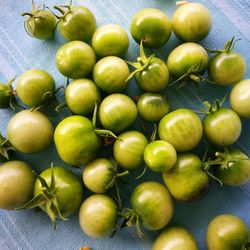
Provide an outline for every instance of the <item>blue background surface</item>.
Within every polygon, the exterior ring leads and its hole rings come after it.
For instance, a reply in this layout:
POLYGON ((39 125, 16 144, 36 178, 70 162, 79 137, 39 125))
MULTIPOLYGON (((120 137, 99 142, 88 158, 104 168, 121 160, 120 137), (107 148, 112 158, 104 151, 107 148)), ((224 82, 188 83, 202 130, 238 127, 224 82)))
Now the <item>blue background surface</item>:
MULTIPOLYGON (((77 213, 67 222, 58 222, 58 228, 54 232, 46 214, 32 211, 6 211, 0 210, 0 250, 15 249, 77 249, 86 245, 96 250, 105 249, 149 249, 158 233, 145 232, 143 240, 138 239, 133 228, 120 231, 113 239, 92 240, 83 234, 78 224, 77 213)), ((0 81, 5 83, 10 79, 33 67, 44 69, 51 73, 59 86, 65 83, 65 79, 60 75, 55 66, 54 57, 57 49, 64 41, 57 32, 54 41, 41 41, 28 37, 23 28, 23 19, 19 14, 30 9, 30 1, 22 1, 0 0, 0 81)), ((198 202, 189 204, 175 203, 175 214, 170 224, 186 227, 193 233, 199 245, 199 249, 205 249, 205 233, 208 222, 215 216, 222 213, 231 213, 242 217, 250 228, 250 183, 237 188, 223 186, 222 188, 213 183, 211 190, 205 198, 198 202)), ((212 13, 214 25, 210 34, 202 43, 205 47, 214 48, 221 48, 227 40, 234 35, 242 40, 236 45, 236 50, 242 54, 250 65, 250 5, 248 0, 205 0, 197 2, 204 3, 212 13)), ((90 8, 96 16, 98 25, 106 23, 117 23, 121 25, 129 32, 129 26, 133 15, 139 10, 146 7, 158 8, 171 16, 176 8, 174 0, 99 0, 87 1, 72 1, 76 4, 81 4, 90 8)), ((206 84, 201 86, 201 96, 192 85, 178 92, 172 87, 167 90, 167 96, 172 108, 187 107, 193 109, 202 108, 202 101, 222 98, 231 88, 223 88, 206 84)), ((32 165, 35 170, 39 172, 48 167, 52 161, 56 164, 60 164, 67 167, 57 156, 54 146, 42 154, 25 156, 15 153, 15 159, 22 159, 32 165)), ((243 120, 243 133, 235 146, 242 149, 250 155, 250 120, 243 120)), ((180 43, 173 34, 170 42, 159 50, 147 50, 153 52, 165 60, 170 51, 180 43)), ((9 110, 0 110, 0 129, 3 134, 10 118, 14 114, 9 110)), ((130 38, 130 48, 125 58, 133 60, 138 56, 138 45, 130 38)), ((132 185, 126 188, 122 193, 126 200, 134 186, 139 184, 130 177, 132 185)), ((134 82, 131 81, 128 92, 134 97, 140 93, 134 82)), ((149 180, 153 179, 162 180, 159 175, 149 173, 143 178, 149 180)), ((54 4, 63 4, 68 1, 44 1, 51 9, 54 4)), ((63 116, 49 113, 50 118, 54 120, 55 125, 63 116)), ((250 66, 245 77, 250 79, 250 66)), ((81 174, 80 170, 74 170, 77 174, 81 174)))

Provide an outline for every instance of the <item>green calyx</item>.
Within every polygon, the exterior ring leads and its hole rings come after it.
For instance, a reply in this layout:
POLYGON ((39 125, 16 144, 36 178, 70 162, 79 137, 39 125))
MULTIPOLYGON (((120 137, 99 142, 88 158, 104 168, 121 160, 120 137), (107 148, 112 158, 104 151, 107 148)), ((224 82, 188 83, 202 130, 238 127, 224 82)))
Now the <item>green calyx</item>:
POLYGON ((56 193, 57 193, 56 186, 53 169, 53 164, 51 164, 51 180, 50 185, 48 185, 45 179, 40 176, 37 176, 38 180, 39 180, 42 187, 41 189, 41 193, 36 196, 29 201, 23 206, 16 209, 31 209, 37 207, 39 207, 46 211, 46 212, 50 218, 54 226, 54 229, 56 229, 56 219, 67 220, 61 213, 58 203, 56 193))
POLYGON ((155 56, 153 53, 150 57, 147 57, 144 51, 143 44, 143 40, 141 40, 140 45, 140 55, 137 59, 137 62, 131 62, 127 61, 128 64, 135 68, 135 70, 130 74, 126 80, 127 83, 134 75, 147 69, 150 64, 150 63, 155 56))
POLYGON ((202 114, 206 115, 214 113, 221 109, 221 108, 223 105, 225 101, 227 96, 225 96, 221 101, 217 99, 214 104, 213 102, 212 104, 207 101, 203 102, 203 103, 206 108, 205 110, 198 111, 196 112, 202 114))
POLYGON ((7 85, 0 83, 0 108, 5 108, 9 107, 13 110, 15 110, 15 105, 16 107, 17 103, 15 96, 16 96, 16 90, 15 92, 12 85, 16 78, 15 76, 14 78, 10 80, 7 84, 7 85))
POLYGON ((54 5, 54 9, 55 9, 61 13, 59 14, 63 14, 60 16, 59 16, 53 13, 56 18, 60 20, 60 19, 64 19, 69 13, 71 13, 72 0, 70 0, 70 4, 69 5, 55 6, 54 5))
POLYGON ((0 132, 0 155, 2 155, 5 159, 9 160, 9 151, 15 151, 15 149, 10 143, 8 140, 9 139, 4 138, 0 132))

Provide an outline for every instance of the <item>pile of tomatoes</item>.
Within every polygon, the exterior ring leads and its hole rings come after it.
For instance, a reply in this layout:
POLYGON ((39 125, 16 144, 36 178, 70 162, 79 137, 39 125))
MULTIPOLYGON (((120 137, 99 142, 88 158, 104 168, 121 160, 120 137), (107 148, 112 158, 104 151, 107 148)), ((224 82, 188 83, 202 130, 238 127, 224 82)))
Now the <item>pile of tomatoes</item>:
MULTIPOLYGON (((191 250, 198 249, 195 239, 186 229, 179 227, 166 227, 173 215, 174 209, 172 199, 184 202, 195 202, 206 195, 213 180, 225 185, 238 186, 247 182, 250 178, 250 160, 244 152, 231 146, 239 138, 242 128, 241 117, 250 118, 250 80, 242 80, 246 71, 246 63, 244 58, 234 50, 235 38, 227 42, 224 48, 219 50, 206 49, 197 43, 206 38, 211 29, 212 23, 211 14, 205 6, 199 3, 191 3, 181 1, 171 21, 165 13, 157 9, 149 8, 141 10, 132 18, 130 31, 133 38, 138 44, 140 54, 134 63, 123 59, 129 47, 129 37, 124 28, 116 24, 107 24, 97 28, 94 14, 86 7, 67 5, 53 7, 58 11, 59 15, 46 8, 36 8, 33 2, 31 13, 26 13, 25 27, 28 34, 33 37, 46 40, 52 38, 57 24, 61 34, 68 42, 61 46, 56 53, 55 63, 60 73, 68 79, 66 86, 56 89, 55 81, 49 73, 40 69, 31 69, 23 73, 17 80, 15 90, 12 84, 15 79, 6 84, 0 83, 0 108, 10 108, 18 110, 9 122, 6 131, 6 138, 0 135, 0 154, 8 160, 0 166, 0 209, 28 209, 37 207, 46 212, 55 226, 57 219, 67 220, 73 213, 79 211, 79 222, 82 229, 89 237, 98 238, 113 235, 117 229, 135 224, 139 236, 143 237, 143 230, 163 230, 153 245, 153 250, 180 249, 191 250), (218 100, 214 103, 204 102, 204 110, 195 111, 185 108, 170 111, 170 105, 165 95, 168 86, 176 85, 182 92, 186 85, 193 82, 198 88, 202 82, 226 86, 234 84, 230 94, 231 109, 223 107, 223 100, 218 100), (35 173, 29 165, 21 161, 10 159, 15 156, 14 150, 26 154, 33 154, 42 152, 48 149, 54 141, 60 159, 71 166, 83 168, 81 180, 72 172, 60 166, 50 166, 39 174, 35 173), (165 185, 154 180, 141 182, 131 193, 130 207, 125 207, 119 188, 136 169, 142 172, 134 181, 147 172, 153 171, 162 175, 165 185), (156 49, 166 44, 173 32, 183 43, 172 51, 165 62, 154 54, 147 56, 144 51, 144 47, 156 49), (65 107, 72 113, 54 126, 46 115, 46 108, 56 103, 55 114, 65 107), (133 98, 124 93, 132 77, 143 92, 138 98, 133 98), (202 136, 210 146, 202 158, 191 151, 201 143, 202 136), (146 136, 144 121, 154 124, 151 139, 146 136), (58 103, 56 96, 59 91, 64 91, 65 103, 58 103), (106 146, 112 152, 104 158, 99 156, 106 146), (94 193, 87 198, 83 194, 84 186, 94 193), (142 126, 137 130, 133 127, 139 117, 142 126), (202 122, 197 113, 203 114, 202 122), (207 70, 209 79, 203 76, 207 70), (214 55, 209 59, 208 52, 214 55)), ((219 215, 210 222, 207 232, 207 245, 209 250, 248 249, 248 228, 242 220, 232 215, 219 215)))

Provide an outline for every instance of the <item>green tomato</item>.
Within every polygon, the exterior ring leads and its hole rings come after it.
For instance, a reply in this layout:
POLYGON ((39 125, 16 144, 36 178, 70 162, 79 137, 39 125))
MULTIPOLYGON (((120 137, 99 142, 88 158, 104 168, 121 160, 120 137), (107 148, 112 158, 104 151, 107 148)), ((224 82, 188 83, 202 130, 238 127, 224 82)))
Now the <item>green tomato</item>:
POLYGON ((147 138, 141 133, 137 131, 133 130, 129 131, 127 131, 119 135, 118 139, 115 141, 113 149, 113 154, 115 159, 119 166, 120 166, 126 169, 133 169, 142 166, 144 162, 143 158, 143 154, 146 146, 148 142, 147 138))
MULTIPOLYGON (((60 212, 62 216, 66 217, 70 216, 78 210, 80 206, 82 201, 83 191, 83 187, 81 182, 79 178, 74 174, 70 171, 62 167, 54 166, 52 170, 52 168, 45 169, 40 175, 46 182, 49 187, 51 187, 51 172, 53 171, 54 176, 55 188, 51 192, 49 197, 46 197, 46 201, 49 202, 50 198, 56 199, 58 206, 60 212)), ((39 195, 44 194, 44 190, 39 179, 37 179, 35 183, 33 196, 35 197, 39 195)), ((43 211, 47 212, 47 202, 39 204, 39 206, 43 211)))
POLYGON ((56 65, 61 74, 62 74, 66 77, 75 79, 84 78, 89 75, 90 75, 96 62, 96 57, 94 52, 92 48, 87 44, 83 42, 79 41, 73 41, 65 44, 60 47, 56 54, 56 65))
POLYGON ((83 170, 83 181, 86 187, 90 190, 95 193, 104 193, 107 191, 107 187, 111 182, 114 176, 114 167, 113 163, 109 160, 104 158, 100 158, 94 160, 86 165, 83 170))
POLYGON ((132 126, 136 119, 137 115, 137 108, 135 104, 131 98, 126 95, 116 93, 118 94, 112 94, 108 96, 102 101, 100 106, 99 109, 99 118, 101 123, 103 127, 116 133, 119 133, 127 129, 132 126))
POLYGON ((5 84, 1 83, 0 84, 0 109, 7 108, 10 106, 10 102, 12 93, 12 91, 11 87, 5 84))
POLYGON ((173 146, 169 143, 165 141, 159 140, 149 143, 146 147, 144 153, 144 160, 147 166, 148 167, 153 171, 157 172, 161 172, 166 171, 172 168, 175 164, 177 159, 177 155, 176 151, 173 146))
POLYGON ((22 206, 32 197, 33 189, 34 184, 36 179, 35 175, 30 166, 23 162, 19 161, 10 161, 0 165, 0 209, 6 209, 11 210, 22 206))
POLYGON ((180 227, 174 226, 170 227, 169 227, 160 233, 160 234, 155 241, 152 247, 152 250, 198 250, 198 247, 196 242, 192 234, 185 229, 180 227))
POLYGON ((81 6, 75 6, 65 9, 56 7, 63 15, 63 16, 59 18, 59 30, 62 35, 66 40, 70 41, 74 41, 74 40, 86 42, 90 40, 92 38, 93 34, 96 29, 96 22, 95 18, 93 14, 88 8, 81 6))
POLYGON ((30 69, 22 74, 20 78, 18 79, 16 87, 17 94, 20 99, 23 103, 29 107, 35 107, 41 105, 46 100, 46 96, 51 96, 54 94, 55 90, 55 82, 52 76, 47 72, 43 70, 37 69, 30 69))
POLYGON ((145 229, 150 230, 159 230, 165 227, 173 216, 173 205, 172 200, 167 189, 161 184, 157 182, 150 181, 144 182, 137 186, 134 190, 130 198, 132 209, 138 216, 140 222, 145 229))
POLYGON ((241 250, 246 249, 248 239, 249 235, 247 226, 241 219, 233 215, 228 214, 224 214, 216 217, 209 223, 206 237, 208 250, 241 250))
POLYGON ((170 107, 166 99, 163 95, 155 93, 145 93, 140 96, 138 101, 137 103, 137 107, 140 117, 144 120, 152 122, 156 122, 158 121, 169 112, 170 107))
POLYGON ((201 45, 194 43, 188 42, 190 43, 185 43, 180 45, 173 50, 169 55, 167 61, 167 66, 169 70, 170 75, 171 75, 176 78, 179 78, 187 73, 191 67, 198 66, 199 66, 199 70, 195 73, 203 73, 206 69, 208 65, 208 55, 206 51, 201 45))
POLYGON ((233 110, 225 108, 221 108, 216 111, 208 114, 204 117, 203 122, 203 126, 204 132, 208 140, 212 143, 216 145, 223 146, 227 146, 233 144, 239 137, 241 133, 242 127, 241 121, 238 115, 233 110))
POLYGON ((128 49, 129 45, 129 40, 127 32, 120 25, 116 24, 107 24, 99 27, 95 32, 92 39, 92 46, 96 54, 100 57, 111 56, 115 56, 120 57, 124 56, 128 49))
POLYGON ((50 121, 42 112, 36 111, 26 110, 19 112, 12 117, 7 127, 7 137, 10 142, 16 150, 20 151, 20 152, 29 154, 42 152, 48 148, 53 140, 53 133, 54 129, 50 121))
POLYGON ((196 201, 200 199, 207 193, 209 186, 209 178, 205 171, 204 171, 202 163, 200 159, 196 155, 188 153, 178 155, 176 163, 171 169, 163 173, 163 178, 166 185, 169 191, 174 198, 180 201, 188 202, 192 201, 196 201))
POLYGON ((223 184, 234 186, 242 185, 243 184, 250 180, 250 160, 246 154, 245 154, 241 151, 237 149, 228 149, 230 150, 225 150, 223 153, 219 152, 216 153, 217 159, 219 162, 218 167, 214 169, 214 173, 217 178, 221 180, 223 184))
POLYGON ((79 213, 79 218, 80 226, 84 233, 91 237, 96 239, 104 237, 109 236, 115 231, 117 225, 118 215, 117 216, 118 210, 117 205, 113 199, 105 195, 101 194, 95 194, 87 198, 82 204, 79 213))
POLYGON ((250 79, 245 80, 241 81, 235 85, 231 91, 230 96, 230 103, 233 110, 240 116, 246 118, 250 118, 250 79))
POLYGON ((203 4, 197 3, 187 3, 178 8, 175 12, 172 20, 173 30, 176 36, 181 40, 185 42, 198 42, 204 39, 209 33, 212 27, 212 19, 211 14, 207 8, 203 4))
POLYGON ((173 145, 175 149, 179 152, 188 151, 194 148, 200 142, 202 135, 203 129, 202 131, 202 126, 201 122, 199 118, 193 111, 186 109, 178 109, 166 115, 160 120, 158 128, 158 132, 160 139, 168 142, 173 145))
POLYGON ((99 104, 101 100, 101 95, 99 90, 93 81, 92 81, 88 79, 79 79, 72 82, 68 85, 66 89, 65 94, 66 103, 68 107, 74 114, 87 116, 92 114, 94 110, 96 102, 98 104, 99 104))
POLYGON ((62 120, 57 126, 55 130, 54 137, 56 148, 61 159, 70 165, 77 166, 85 164, 92 160, 96 155, 99 150, 101 145, 99 136, 96 133, 91 121, 87 118, 82 116, 74 115, 75 116, 70 116, 62 120))
POLYGON ((125 61, 121 59, 118 57, 112 56, 108 56, 98 61, 94 67, 93 73, 93 77, 94 81, 98 87, 102 90, 108 92, 106 93, 111 93, 122 92, 127 87, 127 83, 126 80, 128 77, 130 73, 128 66, 125 61))
POLYGON ((153 48, 158 48, 164 45, 169 39, 171 35, 172 31, 172 27, 171 22, 168 16, 163 12, 157 9, 151 8, 145 8, 136 13, 132 20, 130 27, 130 31, 132 36, 137 43, 140 43, 143 39, 143 43, 146 47, 153 48))

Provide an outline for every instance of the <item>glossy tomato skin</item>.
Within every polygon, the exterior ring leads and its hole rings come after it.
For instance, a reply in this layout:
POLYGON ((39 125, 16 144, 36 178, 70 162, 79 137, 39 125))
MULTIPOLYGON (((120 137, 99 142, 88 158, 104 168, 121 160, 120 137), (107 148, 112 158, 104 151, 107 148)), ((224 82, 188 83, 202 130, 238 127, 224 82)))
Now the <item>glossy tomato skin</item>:
POLYGON ((113 163, 109 160, 104 158, 99 158, 92 161, 85 166, 83 170, 83 181, 86 187, 90 190, 95 193, 104 193, 108 190, 105 188, 109 185, 112 180, 114 175, 111 170, 114 169, 113 163))
POLYGON ((208 55, 205 49, 200 45, 195 43, 189 42, 180 45, 173 50, 169 55, 167 61, 167 66, 169 70, 170 75, 171 75, 176 78, 178 78, 184 75, 193 66, 200 66, 199 72, 202 73, 205 71, 208 65, 208 55))
POLYGON ((220 108, 219 110, 210 114, 206 115, 204 119, 203 120, 203 124, 204 132, 208 140, 212 143, 216 145, 223 146, 225 146, 233 144, 239 137, 241 133, 242 126, 241 121, 238 115, 233 110, 224 108, 220 108))
POLYGON ((188 151, 192 149, 200 142, 202 135, 203 130, 202 129, 202 124, 199 118, 193 111, 186 109, 178 109, 166 115, 160 120, 158 128, 158 132, 160 139, 168 142, 173 145, 177 152, 188 151))
POLYGON ((211 14, 207 8, 203 5, 199 3, 187 3, 178 8, 175 12, 172 20, 173 30, 176 36, 181 40, 185 42, 198 42, 204 39, 209 33, 212 27, 212 19, 211 14))
POLYGON ((72 82, 68 85, 66 89, 65 94, 66 103, 69 108, 74 114, 86 116, 91 115, 93 112, 95 107, 95 103, 99 104, 101 100, 101 95, 100 91, 97 87, 94 82, 88 79, 84 78, 85 79, 79 79, 72 82))
POLYGON ((198 250, 198 247, 196 242, 192 234, 185 229, 180 227, 174 226, 166 228, 164 231, 162 231, 155 241, 152 247, 152 250, 198 250))
MULTIPOLYGON (((83 195, 83 186, 79 178, 74 174, 70 171, 62 167, 54 166, 53 170, 55 181, 55 190, 56 190, 55 194, 58 204, 59 209, 62 215, 67 218, 68 217, 78 210, 81 204, 83 195)), ((46 182, 50 188, 51 182, 51 168, 47 168, 49 169, 44 170, 40 175, 46 182)), ((42 188, 41 183, 38 178, 35 183, 34 190, 34 197, 42 193, 42 188)), ((44 211, 46 211, 46 208, 43 204, 39 207, 44 211)))
POLYGON ((46 97, 46 94, 51 95, 53 95, 55 91, 55 82, 52 76, 47 72, 43 70, 37 69, 30 69, 22 74, 20 78, 18 79, 16 87, 17 94, 21 101, 26 105, 30 107, 33 107, 41 105, 44 101, 46 97))
POLYGON ((166 171, 172 168, 175 164, 177 159, 177 155, 176 151, 173 146, 169 143, 165 141, 161 140, 155 140, 157 141, 150 142, 146 147, 144 153, 144 160, 146 165, 153 171, 157 172, 161 172, 166 171))
POLYGON ((135 41, 139 44, 143 39, 143 46, 151 48, 158 48, 164 45, 169 39, 171 35, 172 31, 172 26, 170 20, 167 15, 163 12, 157 9, 151 8, 145 8, 136 13, 132 20, 130 27, 131 34, 135 41))
POLYGON ((184 153, 178 155, 176 164, 169 170, 163 173, 163 178, 166 185, 171 195, 177 200, 186 202, 195 201, 201 199, 205 195, 208 190, 209 184, 209 178, 203 169, 201 161, 196 155, 189 153, 184 153))
POLYGON ((123 57, 127 51, 129 46, 129 40, 128 35, 124 28, 117 24, 107 24, 99 27, 95 32, 92 39, 92 46, 95 52, 98 57, 112 56, 123 57))
POLYGON ((144 162, 143 159, 143 155, 145 148, 148 143, 148 141, 146 137, 141 133, 139 131, 131 130, 132 131, 127 131, 119 135, 117 140, 116 140, 114 144, 113 151, 114 158, 118 164, 120 166, 126 169, 133 169, 142 166, 144 162))
POLYGON ((131 126, 132 126, 136 119, 137 115, 137 108, 135 104, 131 98, 123 94, 121 94, 115 93, 117 94, 112 94, 106 97, 101 103, 99 109, 99 118, 101 123, 103 127, 116 133, 119 133, 127 129, 131 126))
POLYGON ((214 170, 215 175, 225 184, 227 185, 236 186, 241 185, 245 183, 250 180, 250 160, 246 154, 241 151, 237 149, 229 149, 227 153, 223 153, 226 155, 225 160, 226 160, 224 164, 221 164, 216 168, 214 170))
POLYGON ((231 91, 230 96, 230 103, 233 110, 240 116, 246 118, 250 118, 250 108, 249 110, 250 104, 250 79, 246 79, 246 80, 241 81, 235 85, 231 91))
POLYGON ((208 71, 209 76, 211 80, 218 84, 223 86, 233 84, 239 82, 243 77, 246 71, 247 66, 245 60, 240 54, 233 51, 229 51, 229 52, 220 53, 214 56, 209 60, 208 71))
POLYGON ((107 195, 99 194, 95 194, 87 198, 82 204, 79 213, 79 218, 80 226, 84 233, 91 237, 96 239, 104 237, 110 236, 116 228, 118 216, 117 214, 118 210, 115 201, 107 195))
POLYGON ((158 121, 169 112, 170 107, 166 99, 163 95, 155 93, 143 93, 139 98, 138 103, 137 101, 137 106, 140 117, 144 120, 152 122, 156 122, 158 121))
POLYGON ((161 184, 157 182, 150 181, 144 182, 138 185, 134 190, 131 196, 130 200, 132 209, 139 217, 141 223, 144 228, 148 230, 159 230, 166 226, 172 217, 173 215, 173 205, 172 200, 166 188, 161 184))
POLYGON ((60 47, 56 54, 56 59, 55 57, 56 65, 61 74, 65 76, 66 77, 74 79, 84 78, 91 74, 91 73, 96 62, 96 57, 94 52, 92 48, 87 44, 83 42, 79 41, 74 41, 66 43, 60 47))
POLYGON ((239 218, 233 215, 228 214, 224 214, 216 217, 209 223, 206 237, 208 250, 238 250, 245 249, 248 239, 248 229, 245 223, 239 218))
POLYGON ((88 8, 81 6, 74 6, 70 8, 70 11, 67 11, 64 15, 60 20, 59 23, 59 30, 62 35, 66 40, 70 41, 74 41, 74 40, 86 42, 90 40, 91 39, 93 34, 96 29, 96 22, 95 18, 93 14, 88 8))
POLYGON ((78 166, 85 164, 93 159, 96 155, 101 145, 99 136, 95 132, 94 128, 91 122, 88 118, 82 116, 74 115, 75 116, 70 116, 61 121, 55 129, 54 138, 55 143, 58 153, 62 160, 69 164, 69 165, 78 166))
POLYGON ((93 73, 93 77, 94 81, 99 88, 108 93, 112 93, 121 92, 126 88, 128 83, 126 81, 130 73, 127 63, 125 61, 118 57, 112 56, 108 56, 98 61, 94 67, 93 73))
POLYGON ((23 162, 19 161, 10 161, 0 165, 0 209, 4 209, 11 210, 22 206, 32 198, 34 184, 35 184, 36 177, 31 167, 27 164, 23 162))
POLYGON ((11 90, 9 86, 5 84, 1 83, 0 84, 0 109, 7 108, 9 107, 10 101, 11 90))
POLYGON ((42 152, 48 148, 53 140, 53 134, 54 130, 53 126, 48 118, 44 114, 39 111, 24 110, 24 111, 19 112, 12 117, 7 127, 7 137, 10 142, 14 147, 18 151, 29 154, 42 152))

